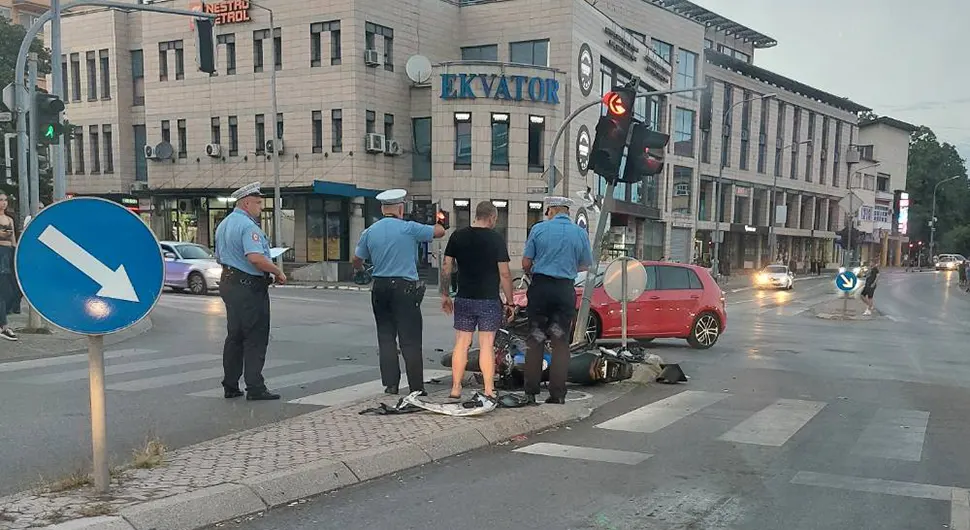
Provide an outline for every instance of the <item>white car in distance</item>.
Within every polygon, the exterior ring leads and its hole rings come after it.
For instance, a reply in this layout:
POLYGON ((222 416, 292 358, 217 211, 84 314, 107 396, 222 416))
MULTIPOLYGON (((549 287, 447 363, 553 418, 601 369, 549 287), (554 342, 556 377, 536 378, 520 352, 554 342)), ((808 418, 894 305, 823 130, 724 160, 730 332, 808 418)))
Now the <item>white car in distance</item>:
POLYGON ((793 289, 794 283, 794 275, 786 265, 775 264, 767 266, 754 276, 754 281, 755 287, 759 289, 782 289, 789 290, 793 289))

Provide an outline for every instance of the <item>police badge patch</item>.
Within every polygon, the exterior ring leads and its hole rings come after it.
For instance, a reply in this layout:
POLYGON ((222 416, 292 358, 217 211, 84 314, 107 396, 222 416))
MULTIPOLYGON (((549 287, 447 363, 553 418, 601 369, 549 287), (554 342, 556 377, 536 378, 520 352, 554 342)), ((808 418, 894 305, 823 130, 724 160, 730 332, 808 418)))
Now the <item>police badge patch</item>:
POLYGON ((251 236, 253 241, 255 242, 259 242, 260 240, 259 234, 255 232, 253 232, 251 236))

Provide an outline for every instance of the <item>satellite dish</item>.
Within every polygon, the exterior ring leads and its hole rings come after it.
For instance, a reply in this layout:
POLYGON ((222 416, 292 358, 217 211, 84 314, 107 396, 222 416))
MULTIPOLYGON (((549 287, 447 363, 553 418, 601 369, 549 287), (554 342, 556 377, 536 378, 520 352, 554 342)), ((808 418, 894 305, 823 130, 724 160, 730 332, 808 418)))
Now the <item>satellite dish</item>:
POLYGON ((427 57, 420 55, 412 55, 407 61, 405 66, 407 75, 414 83, 421 84, 425 83, 431 78, 432 72, 432 67, 431 63, 427 57))
POLYGON ((157 158, 164 160, 171 159, 174 154, 174 150, 171 144, 167 142, 163 141, 156 145, 155 151, 157 158))

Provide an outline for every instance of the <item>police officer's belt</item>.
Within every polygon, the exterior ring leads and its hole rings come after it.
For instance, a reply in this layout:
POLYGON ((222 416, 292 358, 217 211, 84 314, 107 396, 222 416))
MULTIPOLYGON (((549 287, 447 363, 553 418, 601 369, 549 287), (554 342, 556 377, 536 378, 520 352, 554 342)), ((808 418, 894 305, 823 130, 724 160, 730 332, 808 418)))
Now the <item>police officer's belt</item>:
POLYGON ((253 275, 231 266, 223 265, 223 270, 221 282, 230 284, 234 284, 250 286, 267 286, 270 282, 269 274, 259 275, 253 275))

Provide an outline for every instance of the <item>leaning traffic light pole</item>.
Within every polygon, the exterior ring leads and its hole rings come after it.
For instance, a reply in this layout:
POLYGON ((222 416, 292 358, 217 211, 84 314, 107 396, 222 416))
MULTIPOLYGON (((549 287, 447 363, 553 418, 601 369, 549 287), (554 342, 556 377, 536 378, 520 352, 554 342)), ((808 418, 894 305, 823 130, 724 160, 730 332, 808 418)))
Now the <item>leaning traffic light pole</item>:
MULTIPOLYGON (((605 198, 612 197, 617 178, 611 179, 607 178, 607 187, 604 194, 604 200, 595 230, 592 245, 594 258, 586 277, 581 304, 576 322, 573 344, 581 343, 585 338, 593 288, 593 280, 598 272, 599 260, 599 253, 611 208, 605 198)), ((621 109, 619 105, 626 104, 623 93, 619 98, 614 95, 618 90, 606 94, 601 100, 595 100, 582 105, 572 112, 562 123, 553 140, 549 154, 547 194, 554 195, 556 184, 556 174, 555 159, 557 146, 569 123, 586 110, 598 105, 607 105, 607 110, 612 110, 618 113, 621 109)), ((619 89, 632 90, 633 96, 628 107, 622 111, 632 115, 627 122, 626 135, 623 139, 623 146, 629 143, 634 127, 630 126, 632 122, 633 102, 638 97, 649 97, 679 93, 693 92, 704 90, 705 86, 642 93, 638 93, 639 78, 635 78, 619 89)), ((599 175, 599 169, 594 167, 592 157, 589 168, 599 175)), ((595 151, 591 150, 591 157, 595 151)))

